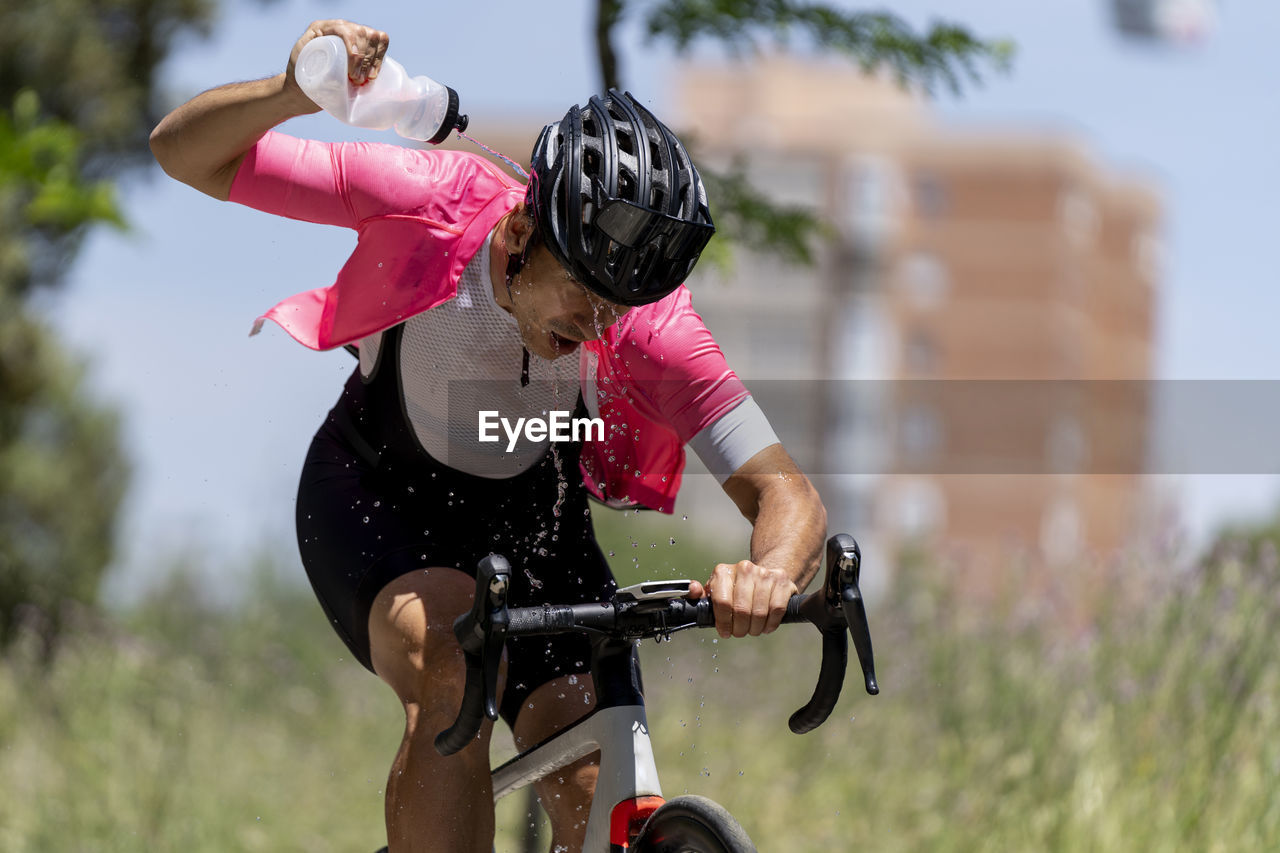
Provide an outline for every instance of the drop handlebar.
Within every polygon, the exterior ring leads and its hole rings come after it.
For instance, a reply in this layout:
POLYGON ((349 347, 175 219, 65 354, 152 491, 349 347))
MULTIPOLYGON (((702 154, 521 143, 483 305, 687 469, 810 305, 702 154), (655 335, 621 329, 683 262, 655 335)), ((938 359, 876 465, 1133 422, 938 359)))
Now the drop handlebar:
MULTIPOLYGON (((664 639, 683 629, 714 626, 715 620, 710 599, 692 601, 679 596, 687 593, 688 582, 657 582, 620 589, 611 601, 510 608, 507 604, 511 568, 501 555, 488 555, 477 565, 476 594, 472 609, 455 620, 454 631, 465 653, 466 681, 462 704, 454 724, 436 737, 435 746, 443 756, 462 750, 478 734, 483 718, 497 720, 497 669, 507 638, 579 632, 621 640, 664 639)), ((823 655, 817 684, 809 702, 789 717, 789 728, 799 735, 821 726, 833 710, 843 686, 848 657, 848 638, 852 636, 868 694, 878 694, 869 627, 859 585, 861 554, 855 539, 846 534, 835 534, 826 543, 826 575, 821 590, 791 597, 783 623, 810 622, 823 636, 823 655)))

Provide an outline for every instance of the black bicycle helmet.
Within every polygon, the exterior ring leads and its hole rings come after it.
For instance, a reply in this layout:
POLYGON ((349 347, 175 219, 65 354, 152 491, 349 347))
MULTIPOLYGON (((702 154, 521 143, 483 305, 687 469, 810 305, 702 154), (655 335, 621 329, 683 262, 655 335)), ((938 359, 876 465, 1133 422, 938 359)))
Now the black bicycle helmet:
POLYGON ((575 279, 611 302, 634 306, 657 301, 684 282, 714 231, 703 183, 687 152, 675 135, 629 94, 611 90, 604 97, 592 96, 586 108, 572 107, 559 123, 546 126, 535 144, 527 198, 543 242, 575 279))

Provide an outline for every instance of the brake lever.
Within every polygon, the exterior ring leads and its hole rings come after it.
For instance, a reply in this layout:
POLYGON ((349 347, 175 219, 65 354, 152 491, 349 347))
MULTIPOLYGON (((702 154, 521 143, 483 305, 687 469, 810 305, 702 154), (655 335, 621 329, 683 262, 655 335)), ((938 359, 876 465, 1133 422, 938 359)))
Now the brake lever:
POLYGON ((865 688, 868 694, 877 695, 879 690, 875 672, 872 644, 865 607, 859 585, 861 557, 860 549, 855 540, 846 534, 838 534, 828 541, 827 551, 828 565, 836 567, 828 572, 826 595, 830 603, 838 602, 854 644, 864 677, 865 688))
POLYGON ((867 692, 875 696, 879 691, 875 676, 869 629, 858 583, 861 557, 860 550, 855 540, 846 534, 838 534, 828 540, 826 550, 826 572, 823 589, 808 595, 796 597, 788 608, 789 613, 812 623, 823 635, 823 651, 819 678, 809 702, 790 717, 789 726, 794 733, 803 734, 820 726, 829 716, 838 701, 847 668, 849 635, 852 635, 863 671, 867 692))
POLYGON ((489 555, 477 564, 476 591, 471 610, 456 619, 453 626, 454 633, 464 653, 466 672, 463 701, 454 724, 435 738, 436 749, 443 755, 451 755, 465 747, 479 732, 482 714, 492 721, 498 718, 497 685, 499 665, 506 640, 509 619, 507 596, 510 585, 510 565, 502 555, 489 555))

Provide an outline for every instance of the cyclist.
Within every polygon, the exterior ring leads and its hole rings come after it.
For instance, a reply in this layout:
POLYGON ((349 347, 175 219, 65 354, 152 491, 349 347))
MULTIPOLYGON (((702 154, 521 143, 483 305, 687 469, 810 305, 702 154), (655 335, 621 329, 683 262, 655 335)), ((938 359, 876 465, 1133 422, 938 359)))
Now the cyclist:
MULTIPOLYGON (((327 33, 342 36, 350 54, 349 78, 358 85, 376 76, 389 41, 386 33, 343 20, 313 22, 294 46, 284 74, 206 91, 167 115, 152 134, 152 150, 167 173, 207 194, 282 216, 357 229, 358 245, 332 285, 287 299, 265 314, 312 349, 354 345, 360 362, 309 448, 297 497, 297 526, 301 556, 321 605, 353 655, 397 692, 406 712, 406 729, 385 790, 390 850, 488 851, 494 832, 486 726, 475 744, 445 759, 432 746, 459 706, 464 671, 451 621, 469 607, 475 562, 489 551, 505 553, 516 568, 511 597, 514 604, 607 598, 615 585, 592 532, 588 497, 671 512, 689 442, 753 526, 749 559, 720 564, 690 594, 711 597, 722 636, 760 635, 778 627, 788 599, 815 575, 826 522, 822 503, 727 364, 681 286, 713 231, 703 184, 679 139, 630 95, 610 91, 545 128, 536 144, 527 188, 476 154, 378 144, 328 144, 291 138, 272 129, 290 117, 318 111, 294 80, 294 64, 304 43, 327 33), (487 411, 516 424, 563 409, 604 422, 604 433, 568 442, 531 429, 482 441, 477 418, 487 411)), ((587 641, 559 639, 511 643, 500 710, 523 749, 577 719, 592 700, 587 641)), ((589 757, 540 787, 557 850, 580 850, 596 769, 589 757)))

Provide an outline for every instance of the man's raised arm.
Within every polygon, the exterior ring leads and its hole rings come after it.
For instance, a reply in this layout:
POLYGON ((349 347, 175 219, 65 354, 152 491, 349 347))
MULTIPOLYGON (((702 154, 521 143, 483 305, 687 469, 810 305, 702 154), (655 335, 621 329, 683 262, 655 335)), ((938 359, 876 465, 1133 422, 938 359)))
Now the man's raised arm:
POLYGON ((153 131, 149 140, 153 154, 168 175, 220 200, 228 199, 232 182, 245 154, 267 131, 291 117, 317 112, 319 108, 300 90, 293 73, 298 54, 307 42, 322 35, 339 35, 345 40, 350 58, 349 77, 357 86, 376 76, 390 39, 385 32, 344 21, 329 20, 313 22, 293 47, 285 72, 262 80, 228 84, 204 92, 170 112, 153 131))

